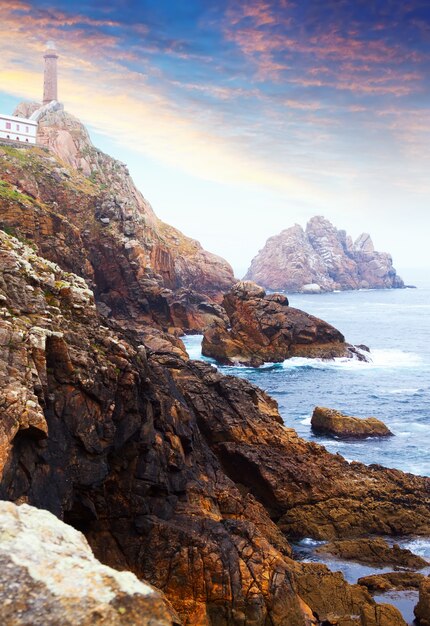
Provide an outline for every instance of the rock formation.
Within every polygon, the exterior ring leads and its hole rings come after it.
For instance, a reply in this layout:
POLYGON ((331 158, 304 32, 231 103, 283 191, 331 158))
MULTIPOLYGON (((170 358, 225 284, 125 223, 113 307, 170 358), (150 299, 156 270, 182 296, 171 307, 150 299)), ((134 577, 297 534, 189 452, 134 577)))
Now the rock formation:
MULTIPOLYGON (((125 327, 141 328, 149 323, 162 329, 177 332, 199 330, 223 313, 216 303, 222 299, 222 293, 234 283, 233 273, 226 261, 205 251, 199 244, 157 218, 150 205, 134 185, 126 166, 93 147, 84 125, 56 104, 44 108, 39 121, 39 141, 50 149, 0 146, 1 183, 0 188, 0 225, 21 238, 33 242, 43 256, 60 264, 63 269, 76 273, 86 279, 93 289, 101 312, 114 318, 125 327)), ((30 115, 38 105, 19 106, 15 114, 30 115)))
POLYGON ((419 601, 417 605, 414 610, 415 616, 419 626, 430 626, 430 578, 426 577, 420 584, 419 591, 419 601))
POLYGON ((377 593, 377 594, 392 590, 396 590, 419 589, 421 582, 426 579, 425 575, 420 573, 414 572, 397 571, 395 572, 391 572, 371 575, 359 578, 357 582, 361 585, 366 587, 371 593, 377 593))
POLYGON ((97 561, 83 535, 48 512, 25 505, 17 506, 10 502, 0 502, 0 622, 5 626, 77 626, 95 626, 108 624, 112 626, 179 626, 180 622, 162 594, 147 584, 140 581, 131 572, 118 572, 97 561))
POLYGON ((264 247, 253 260, 244 279, 251 280, 268 289, 298 292, 311 292, 371 288, 404 288, 403 280, 396 274, 390 254, 375 251, 370 235, 363 233, 355 242, 342 230, 338 230, 324 217, 318 216, 312 218, 308 223, 305 230, 297 224, 268 239, 264 247))
POLYGON ((384 437, 394 435, 382 421, 374 417, 362 418, 347 416, 336 410, 323 407, 315 407, 311 420, 311 425, 312 429, 315 433, 329 435, 344 439, 356 439, 372 437, 384 437))
POLYGON ((381 538, 375 538, 371 539, 361 539, 336 541, 325 544, 315 550, 319 553, 328 553, 340 558, 380 566, 388 565, 416 570, 422 569, 430 565, 426 560, 407 549, 401 548, 396 544, 391 547, 386 541, 381 538))
POLYGON ((83 532, 100 561, 114 568, 127 569, 163 591, 187 626, 226 626, 241 625, 306 626, 334 610, 338 624, 348 624, 357 613, 361 626, 405 625, 395 608, 376 604, 364 589, 351 586, 324 566, 294 562, 286 536, 332 538, 373 533, 395 534, 430 533, 428 498, 429 480, 376 466, 367 467, 328 453, 323 447, 299 439, 294 431, 283 426, 274 401, 247 381, 221 375, 208 364, 188 361, 178 344, 176 351, 144 348, 139 331, 124 330, 114 322, 100 319, 93 296, 83 279, 38 256, 31 247, 0 231, 0 404, 2 411, 0 438, 0 498, 45 508, 83 532))
MULTIPOLYGON (((339 573, 332 573, 325 565, 294 562, 287 537, 344 538, 374 534, 429 534, 429 480, 380 467, 350 463, 315 444, 300 440, 294 430, 284 428, 274 400, 244 380, 223 376, 208 364, 189 361, 178 334, 213 324, 230 325, 232 312, 219 306, 223 294, 234 282, 229 265, 160 220, 132 183, 125 166, 94 149, 83 126, 55 104, 40 111, 40 136, 45 146, 30 149, 0 146, 0 233, 0 498, 45 509, 84 533, 97 558, 110 567, 130 571, 163 591, 186 626, 310 626, 324 620, 344 626, 406 626, 396 608, 375 603, 365 588, 347 583, 339 573)), ((263 345, 272 344, 280 323, 285 336, 309 355, 325 347, 325 355, 351 350, 337 330, 301 312, 292 313, 291 326, 282 326, 288 302, 284 296, 255 296, 246 299, 264 301, 263 345)), ((119 623, 133 624, 135 605, 120 596, 119 623)), ((155 620, 176 620, 155 591, 160 613, 155 620)), ((28 116, 36 107, 24 104, 17 113, 28 116)), ((35 604, 27 622, 38 625, 35 604)), ((102 616, 111 609, 101 603, 102 616)))
POLYGON ((279 362, 291 357, 308 357, 330 359, 337 357, 358 358, 365 361, 363 352, 346 343, 342 334, 332 326, 325 322, 300 310, 290 307, 286 296, 274 293, 267 296, 264 289, 249 281, 240 281, 224 297, 223 303, 228 319, 219 319, 206 328, 202 345, 203 354, 225 364, 242 364, 257 367, 265 362, 279 362))

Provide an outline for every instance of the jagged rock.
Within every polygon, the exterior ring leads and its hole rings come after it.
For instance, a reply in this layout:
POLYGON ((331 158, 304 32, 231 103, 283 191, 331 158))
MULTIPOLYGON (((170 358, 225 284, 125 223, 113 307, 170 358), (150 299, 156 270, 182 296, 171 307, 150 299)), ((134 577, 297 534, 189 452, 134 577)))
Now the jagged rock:
MULTIPOLYGON (((125 165, 94 148, 86 130, 80 121, 62 109, 43 107, 39 121, 39 143, 49 149, 6 147, 0 149, 1 178, 3 182, 0 188, 0 224, 23 238, 34 242, 43 256, 60 264, 63 269, 79 274, 92 284, 97 301, 124 327, 140 328, 149 323, 165 331, 174 328, 187 331, 201 331, 203 327, 223 313, 215 306, 222 300, 222 293, 234 283, 233 271, 225 260, 204 250, 198 242, 189 238, 157 218, 151 206, 136 188, 125 165)), ((37 104, 23 104, 15 112, 25 116, 33 113, 37 104)))
POLYGON ((372 599, 367 590, 359 585, 348 585, 340 572, 331 572, 324 564, 302 564, 296 573, 298 588, 301 597, 313 608, 319 624, 336 626, 354 626, 358 624, 365 626, 407 626, 405 622, 397 608, 387 604, 372 604, 372 599))
POLYGON ((279 362, 291 357, 303 357, 331 359, 337 357, 359 358, 365 360, 363 353, 346 343, 342 334, 332 326, 325 322, 300 310, 290 307, 286 296, 279 294, 266 295, 264 289, 249 281, 240 281, 224 296, 223 305, 229 319, 219 319, 206 329, 202 345, 202 353, 222 363, 228 364, 237 363, 254 366, 258 366, 266 362, 279 362))
POLYGON ((336 410, 323 407, 315 407, 311 420, 311 425, 312 429, 315 433, 334 436, 343 439, 356 439, 372 437, 382 437, 394 435, 382 421, 374 417, 364 418, 360 418, 348 416, 336 410))
POLYGON ((364 233, 353 243, 351 238, 342 230, 338 230, 326 219, 321 216, 316 216, 309 221, 305 231, 297 224, 268 239, 264 247, 253 260, 245 278, 256 282, 266 288, 307 293, 318 293, 322 291, 368 288, 399 288, 404 287, 403 281, 395 272, 390 254, 375 251, 370 235, 364 233))
POLYGON ((96 560, 84 536, 76 530, 62 522, 49 512, 26 505, 17 506, 10 502, 0 502, 0 622, 5 626, 55 626, 59 624, 66 626, 84 626, 107 624, 114 626, 173 626, 181 623, 161 592, 140 581, 130 572, 120 572, 110 568, 96 560))
MULTIPOLYGON (((244 380, 223 376, 208 364, 186 360, 181 352, 145 349, 140 333, 126 331, 99 316, 91 293, 80 278, 37 256, 33 249, 0 231, 0 293, 7 296, 7 302, 0 306, 0 333, 6 333, 0 349, 0 405, 4 412, 13 403, 18 414, 26 397, 20 394, 17 402, 2 393, 8 380, 30 392, 48 427, 43 434, 31 427, 8 433, 7 450, 0 471, 0 498, 45 508, 84 532, 98 559, 114 568, 130 570, 163 591, 187 625, 228 626, 247 623, 257 626, 308 626, 312 611, 318 611, 320 599, 302 598, 298 588, 299 564, 295 563, 284 531, 296 536, 337 537, 380 532, 398 534, 429 533, 428 480, 392 470, 349 463, 319 446, 299 439, 294 431, 283 426, 276 403, 263 392, 244 380)), ((361 626, 382 626, 378 616, 388 610, 365 598, 361 626)), ((346 583, 337 586, 336 603, 345 604, 344 623, 351 619, 346 596, 352 592, 346 583)))
POLYGON ((375 538, 373 539, 361 539, 338 541, 325 544, 315 550, 319 553, 330 554, 343 559, 352 560, 363 563, 367 563, 380 566, 389 565, 410 569, 421 569, 429 565, 426 560, 407 549, 401 548, 396 544, 391 547, 386 541, 381 538, 375 538))
POLYGON ((364 586, 372 593, 376 593, 377 594, 392 590, 399 590, 418 589, 422 581, 426 578, 423 574, 408 572, 388 572, 388 573, 369 575, 358 579, 358 584, 364 586))
POLYGON ((420 584, 419 591, 419 601, 414 610, 415 617, 418 622, 419 626, 430 626, 430 578, 426 577, 420 584))

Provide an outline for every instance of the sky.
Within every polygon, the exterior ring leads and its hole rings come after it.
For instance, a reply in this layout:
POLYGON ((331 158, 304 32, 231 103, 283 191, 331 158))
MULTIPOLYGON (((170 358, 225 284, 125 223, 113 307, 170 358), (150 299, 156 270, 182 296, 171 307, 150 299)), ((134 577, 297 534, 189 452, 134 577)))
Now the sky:
POLYGON ((159 216, 228 260, 240 277, 267 238, 298 222, 303 226, 312 215, 323 215, 356 238, 363 231, 370 232, 377 249, 392 252, 396 268, 430 269, 430 0, 226 0, 127 0, 103 1, 0 0, 0 112, 11 113, 19 100, 42 100, 44 42, 55 40, 59 54, 59 100, 88 126, 94 144, 127 164, 136 183, 159 216))

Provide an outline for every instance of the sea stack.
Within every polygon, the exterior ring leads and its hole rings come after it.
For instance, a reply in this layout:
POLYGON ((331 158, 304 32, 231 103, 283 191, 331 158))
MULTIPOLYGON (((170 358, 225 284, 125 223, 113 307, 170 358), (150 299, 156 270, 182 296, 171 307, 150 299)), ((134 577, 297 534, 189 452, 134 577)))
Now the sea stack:
POLYGON ((309 221, 305 230, 297 224, 268 239, 264 247, 252 261, 245 278, 251 280, 268 289, 307 293, 329 292, 339 290, 403 288, 404 284, 394 269, 391 254, 375 251, 371 236, 366 233, 361 234, 355 242, 344 230, 339 230, 322 216, 316 216, 309 221))

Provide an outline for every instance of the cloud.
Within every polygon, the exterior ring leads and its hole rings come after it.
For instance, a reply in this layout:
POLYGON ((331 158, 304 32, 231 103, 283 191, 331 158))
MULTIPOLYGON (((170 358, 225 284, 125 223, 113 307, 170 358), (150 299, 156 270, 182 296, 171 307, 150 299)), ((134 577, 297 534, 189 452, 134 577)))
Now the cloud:
MULTIPOLYGON (((162 91, 149 86, 147 74, 128 68, 126 62, 131 57, 121 46, 119 37, 112 32, 105 33, 97 29, 89 34, 79 27, 86 23, 99 27, 99 23, 80 16, 61 15, 58 10, 54 21, 49 20, 44 12, 32 11, 30 5, 18 2, 19 16, 4 6, 0 7, 0 51, 3 59, 2 90, 24 98, 40 101, 42 82, 41 70, 43 43, 48 37, 57 40, 60 53, 60 97, 70 111, 99 132, 108 135, 127 147, 151 156, 202 178, 231 183, 276 188, 295 197, 308 198, 317 197, 320 192, 307 182, 264 161, 255 153, 241 150, 240 142, 232 142, 220 133, 214 133, 213 127, 201 127, 192 110, 186 110, 179 106, 162 91), (37 38, 23 37, 26 32, 37 33, 37 38), (64 29, 63 24, 75 25, 74 29, 64 29)), ((235 91, 220 87, 212 87, 211 92, 221 99, 230 98, 235 91)), ((198 88, 192 85, 185 85, 186 89, 198 88)), ((102 22, 109 27, 111 22, 102 22)))
POLYGON ((354 27, 350 52, 346 50, 349 37, 337 30, 313 30, 305 20, 303 28, 296 25, 298 4, 268 1, 235 4, 229 9, 217 35, 227 38, 200 49, 202 33, 197 45, 165 37, 141 21, 137 25, 120 23, 116 14, 106 13, 101 19, 57 10, 44 12, 23 1, 0 4, 0 52, 2 56, 2 90, 20 97, 41 100, 44 41, 56 39, 60 53, 60 97, 68 109, 100 133, 112 137, 120 144, 201 179, 241 186, 274 190, 291 202, 319 206, 336 188, 346 189, 386 159, 388 170, 395 150, 404 152, 404 164, 411 170, 418 159, 428 164, 428 148, 421 138, 428 127, 426 118, 406 114, 410 100, 423 89, 421 57, 397 44, 377 40, 366 47, 361 30, 354 27))
POLYGON ((394 40, 382 35, 376 36, 372 24, 355 22, 346 14, 341 17, 335 13, 335 20, 328 10, 320 9, 319 15, 310 16, 300 5, 291 3, 281 4, 277 1, 251 0, 251 3, 239 3, 232 1, 224 23, 224 32, 226 39, 234 44, 255 68, 257 79, 261 81, 274 80, 285 83, 300 84, 304 87, 315 87, 337 89, 356 93, 406 95, 419 90, 424 82, 430 58, 429 54, 404 43, 400 36, 394 40), (328 22, 326 14, 331 16, 328 22), (331 77, 327 81, 325 75, 331 77))

